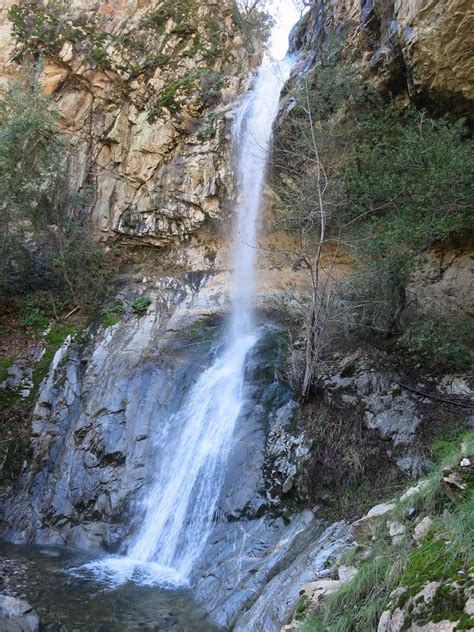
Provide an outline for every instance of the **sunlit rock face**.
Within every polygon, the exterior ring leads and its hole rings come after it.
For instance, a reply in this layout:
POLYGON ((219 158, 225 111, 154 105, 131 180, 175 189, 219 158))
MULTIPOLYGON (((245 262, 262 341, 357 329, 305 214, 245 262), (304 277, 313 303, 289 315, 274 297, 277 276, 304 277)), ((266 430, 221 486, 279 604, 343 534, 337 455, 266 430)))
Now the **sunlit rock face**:
POLYGON ((474 52, 472 44, 472 33, 474 26, 474 9, 470 0, 448 0, 444 3, 437 0, 394 0, 337 0, 331 3, 324 0, 315 4, 295 31, 293 43, 294 49, 302 51, 309 65, 314 62, 331 25, 350 24, 348 42, 359 47, 366 79, 374 81, 380 90, 406 94, 427 104, 437 111, 465 115, 471 113, 474 96, 474 52))
POLYGON ((244 39, 235 21, 231 2, 209 1, 205 3, 183 0, 179 2, 130 0, 101 2, 86 0, 73 0, 57 13, 45 3, 13 2, 1 2, 0 80, 3 84, 36 61, 40 84, 55 103, 60 123, 72 144, 71 186, 74 191, 87 191, 90 201, 90 224, 99 238, 109 242, 116 240, 162 246, 187 238, 211 218, 220 218, 231 194, 231 182, 226 133, 228 117, 237 96, 257 59, 244 44, 244 39), (39 37, 34 25, 34 14, 45 20, 47 33, 39 37), (13 4, 15 12, 7 16, 13 4))

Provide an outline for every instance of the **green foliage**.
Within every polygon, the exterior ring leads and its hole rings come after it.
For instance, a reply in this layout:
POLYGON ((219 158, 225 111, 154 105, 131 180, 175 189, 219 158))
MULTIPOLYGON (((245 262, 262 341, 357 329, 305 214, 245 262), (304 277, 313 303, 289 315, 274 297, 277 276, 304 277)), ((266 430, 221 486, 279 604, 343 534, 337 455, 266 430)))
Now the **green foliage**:
POLYGON ((2 201, 0 249, 0 285, 5 290, 10 288, 21 289, 30 285, 38 272, 34 269, 33 260, 35 247, 28 234, 28 229, 45 226, 51 218, 51 200, 55 189, 57 175, 63 166, 60 145, 52 139, 56 131, 54 117, 48 112, 47 103, 34 82, 13 83, 0 101, 0 197, 2 201))
MULTIPOLYGON (((371 98, 371 107, 358 122, 357 139, 348 156, 344 179, 345 196, 347 203, 344 219, 350 226, 348 234, 357 254, 367 262, 353 283, 354 293, 364 307, 361 320, 379 330, 396 331, 402 314, 407 304, 406 285, 422 253, 434 244, 455 235, 465 238, 472 234, 474 227, 472 208, 472 198, 474 190, 474 171, 471 158, 474 147, 472 140, 466 137, 463 121, 453 124, 444 119, 435 120, 411 107, 400 108, 394 104, 384 104, 380 100, 371 98)), ((441 365, 445 362, 443 356, 456 355, 456 349, 448 348, 439 355, 441 365)), ((466 357, 459 358, 462 364, 466 357)))
POLYGON ((75 306, 93 304, 104 292, 108 267, 101 250, 94 245, 81 222, 84 207, 88 202, 87 194, 71 194, 67 174, 70 149, 58 133, 55 117, 49 109, 49 101, 44 97, 32 76, 28 81, 12 83, 0 102, 0 197, 2 201, 0 249, 0 290, 11 295, 23 296, 20 307, 22 312, 21 323, 24 327, 44 328, 51 315, 57 317, 63 311, 75 306))
MULTIPOLYGON (((386 101, 372 91, 357 73, 358 66, 351 63, 343 34, 328 34, 321 54, 320 65, 294 90, 294 104, 282 126, 275 153, 274 185, 281 200, 279 224, 301 240, 301 255, 299 263, 312 260, 320 234, 321 218, 325 221, 325 248, 329 249, 341 244, 360 262, 340 299, 352 314, 347 324, 367 327, 373 333, 386 336, 400 333, 402 317, 411 301, 407 293, 408 282, 426 250, 435 244, 453 238, 468 239, 474 231, 473 195, 474 191, 473 140, 463 121, 451 122, 446 119, 434 119, 425 111, 390 100, 386 101)), ((468 358, 465 348, 443 338, 436 340, 437 332, 418 332, 412 340, 413 355, 421 348, 421 355, 438 344, 435 360, 437 370, 467 366, 468 358)))
POLYGON ((148 309, 152 302, 147 296, 142 296, 137 298, 132 302, 131 307, 134 314, 138 316, 142 316, 148 309))
POLYGON ((119 300, 114 300, 104 306, 101 312, 102 319, 101 323, 104 328, 110 327, 116 324, 122 320, 124 311, 124 307, 123 303, 119 300))
POLYGON ((160 115, 162 108, 167 108, 169 111, 174 113, 178 111, 184 101, 194 96, 198 95, 202 107, 210 107, 217 104, 220 98, 221 90, 225 82, 225 78, 222 72, 212 70, 205 68, 199 68, 186 74, 165 87, 151 103, 149 107, 150 112, 149 117, 149 121, 154 121, 160 115))
POLYGON ((244 0, 233 0, 233 13, 234 21, 242 33, 244 44, 249 52, 256 52, 266 45, 270 37, 274 21, 271 15, 265 9, 265 1, 255 2, 247 2, 244 0))
POLYGON ((409 355, 413 361, 426 368, 446 372, 460 372, 469 370, 472 364, 471 352, 474 342, 474 323, 471 319, 452 316, 445 318, 435 315, 428 315, 419 317, 411 322, 400 342, 406 346, 409 355))
POLYGON ((296 608, 294 617, 297 621, 304 620, 305 616, 306 616, 307 610, 310 604, 309 598, 305 595, 302 595, 299 600, 296 608))
POLYGON ((190 0, 162 0, 154 10, 148 11, 141 20, 119 35, 104 30, 100 15, 80 10, 61 0, 24 0, 21 4, 13 6, 9 11, 9 17, 17 43, 17 58, 30 54, 36 55, 44 51, 51 55, 57 55, 66 42, 72 43, 91 65, 104 69, 111 69, 130 78, 144 73, 152 76, 157 66, 177 69, 180 65, 181 57, 194 56, 199 52, 207 66, 212 67, 217 60, 225 58, 225 48, 227 41, 227 33, 215 16, 200 18, 198 11, 198 3, 190 0))
POLYGON ((20 325, 24 327, 31 327, 37 331, 43 330, 47 327, 48 323, 48 319, 43 311, 38 307, 31 307, 20 319, 20 325))

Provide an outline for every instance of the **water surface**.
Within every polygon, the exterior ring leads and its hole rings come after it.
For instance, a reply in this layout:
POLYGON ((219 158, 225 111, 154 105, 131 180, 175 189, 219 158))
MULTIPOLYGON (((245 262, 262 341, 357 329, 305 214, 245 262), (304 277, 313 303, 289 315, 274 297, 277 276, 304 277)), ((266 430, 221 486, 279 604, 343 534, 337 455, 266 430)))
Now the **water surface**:
POLYGON ((71 569, 91 561, 86 555, 58 548, 18 545, 0 542, 0 592, 6 592, 5 575, 10 575, 7 585, 31 604, 37 611, 48 632, 129 632, 133 631, 208 632, 217 632, 218 628, 211 624, 206 616, 194 601, 190 592, 183 590, 165 590, 160 588, 140 586, 133 582, 123 584, 112 590, 92 578, 75 576, 71 569))

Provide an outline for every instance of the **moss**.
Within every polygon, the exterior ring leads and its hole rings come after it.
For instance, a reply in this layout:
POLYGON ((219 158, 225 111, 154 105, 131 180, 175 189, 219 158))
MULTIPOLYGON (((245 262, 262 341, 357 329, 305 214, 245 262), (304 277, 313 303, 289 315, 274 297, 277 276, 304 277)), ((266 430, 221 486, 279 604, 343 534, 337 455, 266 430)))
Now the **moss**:
POLYGON ((51 363, 56 353, 68 336, 75 334, 77 330, 74 325, 62 325, 54 328, 49 332, 45 338, 45 350, 42 356, 36 365, 33 372, 33 382, 34 386, 33 393, 35 397, 42 381, 48 374, 51 363))
POLYGON ((101 312, 101 325, 105 328, 110 327, 120 322, 123 317, 124 307, 123 303, 119 300, 114 300, 114 301, 107 303, 103 308, 101 312))
POLYGON ((14 362, 15 358, 11 357, 7 357, 3 358, 0 358, 0 383, 5 381, 9 376, 8 370, 12 365, 14 362))

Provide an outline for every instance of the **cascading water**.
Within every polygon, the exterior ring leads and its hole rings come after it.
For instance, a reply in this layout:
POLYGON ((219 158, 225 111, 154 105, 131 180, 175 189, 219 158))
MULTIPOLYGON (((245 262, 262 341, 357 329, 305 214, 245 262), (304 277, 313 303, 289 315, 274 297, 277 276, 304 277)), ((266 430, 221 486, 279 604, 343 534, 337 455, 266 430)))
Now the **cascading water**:
MULTIPOLYGON (((233 131, 233 147, 236 158, 236 184, 238 195, 234 241, 234 268, 231 321, 226 333, 224 350, 196 382, 181 409, 164 423, 173 431, 167 433, 169 445, 165 455, 161 457, 155 480, 146 497, 143 524, 134 541, 129 545, 126 556, 104 559, 94 570, 107 579, 117 583, 130 579, 147 584, 175 585, 187 582, 196 560, 201 554, 212 529, 213 520, 224 479, 235 426, 243 405, 243 385, 247 356, 258 340, 253 320, 253 306, 255 294, 255 267, 258 214, 261 206, 266 170, 270 149, 273 123, 277 114, 281 89, 291 70, 290 61, 263 64, 251 91, 246 95, 236 116, 233 131)), ((157 423, 164 424, 157 411, 157 423)))

